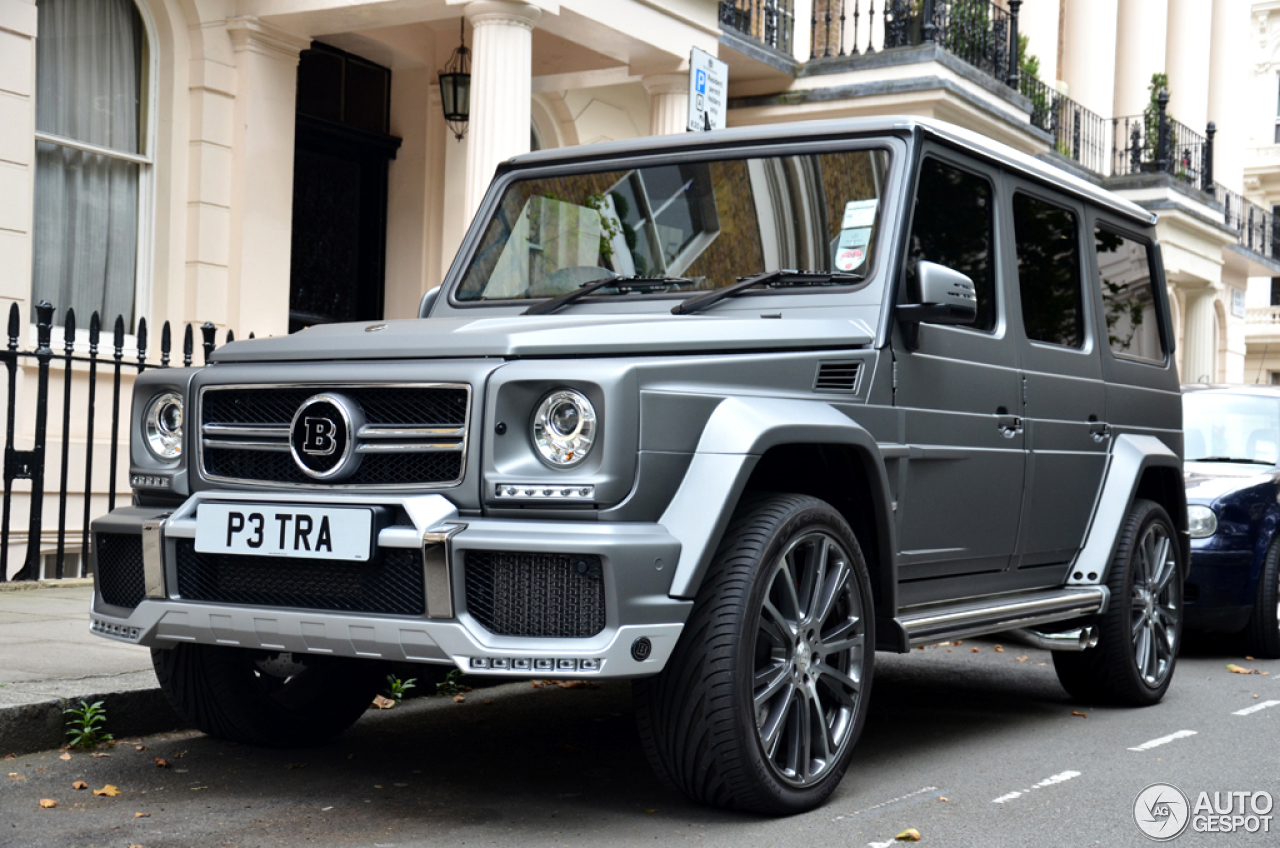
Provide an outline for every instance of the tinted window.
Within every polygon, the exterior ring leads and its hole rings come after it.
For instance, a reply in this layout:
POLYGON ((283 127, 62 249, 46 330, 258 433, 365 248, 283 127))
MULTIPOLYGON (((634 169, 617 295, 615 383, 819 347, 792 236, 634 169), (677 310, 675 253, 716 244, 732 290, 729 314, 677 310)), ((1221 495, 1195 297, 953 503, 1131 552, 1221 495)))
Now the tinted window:
POLYGON ((1104 316, 1110 349, 1117 354, 1163 363, 1165 355, 1157 318, 1150 250, 1146 244, 1100 228, 1096 232, 1096 250, 1104 307, 1104 316))
POLYGON ((960 170, 935 159, 926 159, 921 168, 914 213, 909 250, 910 268, 922 260, 944 265, 969 276, 977 289, 978 313, 973 328, 988 331, 995 327, 995 276, 991 253, 993 225, 992 220, 992 191, 990 183, 982 177, 960 170))
POLYGON ((1024 327, 1027 337, 1032 340, 1077 348, 1083 345, 1084 326, 1077 226, 1076 217, 1071 211, 1018 192, 1013 201, 1019 284, 1024 327))

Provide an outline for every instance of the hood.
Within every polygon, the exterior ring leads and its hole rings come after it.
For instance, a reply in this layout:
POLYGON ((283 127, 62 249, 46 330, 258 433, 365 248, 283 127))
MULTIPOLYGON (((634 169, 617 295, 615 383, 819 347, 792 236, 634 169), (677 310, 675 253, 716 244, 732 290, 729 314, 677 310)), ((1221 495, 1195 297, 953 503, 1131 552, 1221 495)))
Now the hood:
POLYGON ((480 318, 440 318, 320 325, 286 336, 234 342, 214 352, 211 362, 222 362, 499 357, 503 358, 732 352, 761 350, 844 349, 869 345, 874 339, 874 331, 860 320, 828 318, 792 318, 774 319, 656 314, 537 316, 510 315, 480 318))
POLYGON ((1269 466, 1257 464, 1186 462, 1184 466, 1184 479, 1188 501, 1210 503, 1224 496, 1258 486, 1274 483, 1280 473, 1269 466))

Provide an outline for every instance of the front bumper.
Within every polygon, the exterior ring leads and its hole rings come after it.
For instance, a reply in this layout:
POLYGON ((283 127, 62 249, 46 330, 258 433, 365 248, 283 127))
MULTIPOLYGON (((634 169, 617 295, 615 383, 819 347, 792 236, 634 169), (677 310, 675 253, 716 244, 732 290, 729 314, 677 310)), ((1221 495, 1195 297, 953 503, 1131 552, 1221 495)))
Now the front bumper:
POLYGON ((1250 549, 1239 550, 1207 549, 1202 548, 1192 549, 1190 570, 1185 585, 1185 602, 1186 624, 1189 629, 1228 632, 1235 632, 1246 626, 1253 609, 1256 588, 1255 571, 1255 552, 1250 549))
MULTIPOLYGON (((441 495, 384 498, 306 493, 307 506, 377 506, 398 518, 377 532, 376 550, 420 557, 425 600, 422 614, 404 615, 192 600, 180 596, 178 574, 178 545, 191 546, 201 503, 299 504, 298 496, 208 492, 196 494, 171 514, 140 507, 120 508, 93 523, 95 571, 98 577, 91 617, 91 630, 102 636, 160 649, 187 642, 285 652, 314 653, 383 660, 454 664, 468 672, 529 677, 640 677, 660 672, 678 639, 692 602, 668 597, 672 571, 680 553, 680 543, 658 524, 459 518, 452 504, 441 495), (509 636, 490 632, 468 608, 465 570, 468 552, 599 556, 605 608, 603 628, 588 638, 509 636), (111 564, 101 558, 102 537, 139 537, 142 560, 134 606, 108 602, 103 591, 111 564)), ((494 604, 522 602, 516 593, 495 596, 494 604)), ((268 558, 255 558, 287 568, 292 564, 268 558)))

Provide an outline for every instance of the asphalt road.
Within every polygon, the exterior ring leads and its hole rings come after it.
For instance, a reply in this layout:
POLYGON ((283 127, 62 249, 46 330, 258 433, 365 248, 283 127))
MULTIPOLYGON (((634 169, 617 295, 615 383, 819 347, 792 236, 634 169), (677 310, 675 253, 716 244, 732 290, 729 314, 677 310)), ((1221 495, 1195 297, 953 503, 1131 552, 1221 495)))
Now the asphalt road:
MULTIPOLYGON (((0 845, 9 846, 570 846, 867 846, 885 843, 906 828, 918 828, 923 846, 1151 846, 1133 821, 1136 795, 1152 782, 1171 782, 1196 802, 1199 792, 1264 791, 1280 802, 1280 662, 1248 662, 1223 640, 1198 640, 1186 649, 1165 702, 1140 711, 1073 704, 1057 684, 1048 653, 1008 644, 998 653, 992 640, 966 640, 963 645, 914 651, 909 656, 878 655, 872 710, 850 772, 827 805, 802 817, 766 819, 697 807, 662 787, 652 775, 636 741, 627 683, 592 688, 533 687, 527 682, 472 692, 462 704, 427 698, 387 711, 370 713, 339 741, 312 750, 286 752, 231 745, 186 732, 123 742, 98 757, 76 752, 65 762, 56 750, 0 763, 0 845), (79 779, 96 789, 115 784, 120 795, 102 798, 71 787, 79 779), (1271 674, 1240 675, 1225 670, 1231 662, 1271 674), (43 798, 57 800, 57 808, 41 809, 43 798)), ((1278 802, 1271 833, 1183 833, 1173 845, 1250 846, 1280 844, 1278 802)))

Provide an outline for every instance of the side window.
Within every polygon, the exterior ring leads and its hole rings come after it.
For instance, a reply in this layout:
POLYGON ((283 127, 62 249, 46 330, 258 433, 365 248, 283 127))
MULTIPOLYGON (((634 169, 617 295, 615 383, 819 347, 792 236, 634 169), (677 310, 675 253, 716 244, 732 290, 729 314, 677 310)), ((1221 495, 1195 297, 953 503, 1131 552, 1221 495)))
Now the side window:
POLYGON ((1165 362, 1165 351, 1157 318, 1149 245, 1099 227, 1094 235, 1104 308, 1104 317, 1111 351, 1119 355, 1159 363, 1165 362))
POLYGON ((1081 348, 1084 340, 1084 322, 1077 219, 1071 211, 1022 193, 1015 193, 1013 202, 1019 286, 1024 326, 1028 339, 1063 346, 1081 348))
POLYGON ((984 178, 958 169, 933 158, 926 158, 921 167, 909 246, 909 266, 913 271, 916 262, 923 261, 934 262, 968 275, 976 285, 978 306, 977 320, 970 326, 977 330, 990 331, 996 326, 995 271, 992 258, 993 208, 991 184, 984 178))

